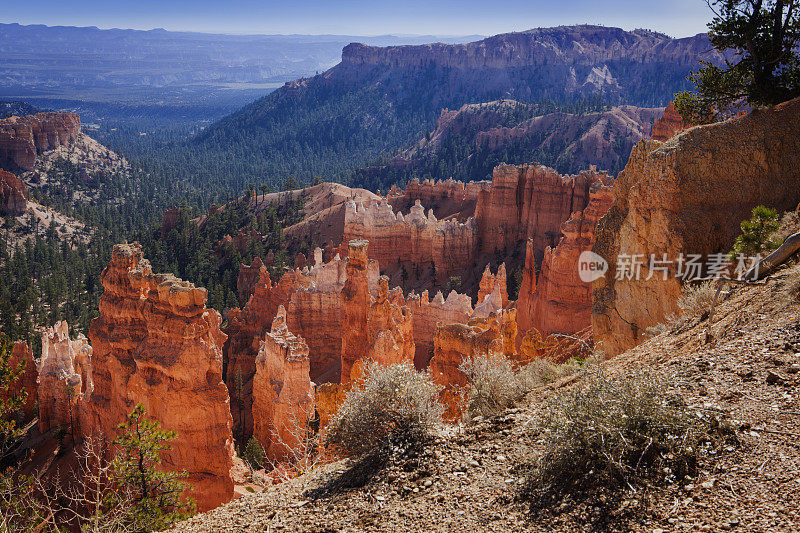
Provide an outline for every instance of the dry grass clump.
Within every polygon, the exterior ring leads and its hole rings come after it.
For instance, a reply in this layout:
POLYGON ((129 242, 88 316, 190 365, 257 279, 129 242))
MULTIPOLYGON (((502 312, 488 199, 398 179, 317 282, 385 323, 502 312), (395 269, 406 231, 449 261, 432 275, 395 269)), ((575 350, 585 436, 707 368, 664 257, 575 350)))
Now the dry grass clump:
POLYGON ((529 498, 548 504, 554 496, 619 488, 645 480, 657 480, 672 476, 678 479, 694 471, 696 464, 698 446, 708 431, 707 424, 667 393, 667 379, 643 372, 620 379, 608 379, 599 374, 587 377, 583 386, 558 394, 546 406, 542 422, 546 447, 529 474, 527 490, 529 498))
POLYGON ((527 391, 526 383, 514 368, 511 362, 505 356, 477 356, 468 358, 462 361, 459 370, 465 374, 469 385, 464 393, 464 416, 469 419, 479 415, 486 416, 492 416, 514 405, 527 391))
POLYGON ((463 393, 464 404, 463 411, 465 418, 470 419, 476 416, 493 416, 513 406, 523 398, 525 394, 534 389, 546 385, 580 370, 580 363, 574 359, 561 364, 556 364, 544 358, 536 358, 526 365, 516 368, 510 360, 500 355, 471 357, 462 361, 459 370, 465 374, 468 384, 463 393))
POLYGON ((385 367, 373 362, 367 366, 365 379, 361 385, 349 391, 343 403, 329 425, 326 442, 347 456, 360 456, 379 450, 419 448, 434 435, 441 423, 444 408, 439 401, 440 387, 433 382, 427 372, 417 372, 411 364, 403 363, 385 367))
POLYGON ((556 364, 549 360, 544 358, 532 359, 530 363, 520 368, 518 372, 528 391, 551 383, 563 378, 579 372, 582 368, 586 361, 574 359, 570 359, 560 364, 556 364))
POLYGON ((706 281, 698 285, 692 285, 687 283, 684 287, 682 296, 678 299, 678 306, 686 316, 691 318, 698 317, 702 320, 708 316, 715 296, 716 288, 713 281, 706 281))

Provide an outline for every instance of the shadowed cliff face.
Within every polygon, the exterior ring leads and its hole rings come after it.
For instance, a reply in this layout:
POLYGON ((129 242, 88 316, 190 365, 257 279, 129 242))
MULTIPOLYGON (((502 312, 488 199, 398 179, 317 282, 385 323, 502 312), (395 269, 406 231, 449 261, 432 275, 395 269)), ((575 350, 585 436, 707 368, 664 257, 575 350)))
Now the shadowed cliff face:
POLYGON ((677 260, 681 254, 700 254, 704 263, 710 254, 729 252, 740 229, 740 221, 749 218, 752 207, 760 204, 783 211, 795 208, 800 200, 800 143, 797 126, 800 121, 800 98, 769 109, 754 111, 748 115, 723 122, 689 129, 670 138, 667 142, 643 141, 634 148, 629 163, 615 181, 613 206, 598 224, 593 250, 610 263, 607 275, 593 283, 592 325, 596 341, 607 355, 615 355, 641 342, 644 330, 678 311, 677 300, 681 292, 677 260), (638 255, 646 259, 637 279, 614 279, 619 254, 638 255), (666 279, 661 271, 651 273, 648 268, 651 255, 671 261, 666 279))

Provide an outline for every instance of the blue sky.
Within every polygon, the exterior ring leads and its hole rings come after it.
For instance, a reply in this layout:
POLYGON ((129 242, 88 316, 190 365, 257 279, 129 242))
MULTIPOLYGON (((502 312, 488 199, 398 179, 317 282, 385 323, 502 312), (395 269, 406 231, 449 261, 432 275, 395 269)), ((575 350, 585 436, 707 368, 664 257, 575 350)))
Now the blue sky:
POLYGON ((347 0, 343 1, 303 0, 0 0, 0 22, 28 24, 66 25, 148 29, 161 27, 166 29, 224 33, 247 33, 380 35, 389 33, 455 35, 479 34, 488 35, 537 27, 584 23, 600 24, 626 28, 649 28, 675 36, 689 36, 703 31, 710 16, 705 0, 403 0, 391 2, 380 0, 347 0))

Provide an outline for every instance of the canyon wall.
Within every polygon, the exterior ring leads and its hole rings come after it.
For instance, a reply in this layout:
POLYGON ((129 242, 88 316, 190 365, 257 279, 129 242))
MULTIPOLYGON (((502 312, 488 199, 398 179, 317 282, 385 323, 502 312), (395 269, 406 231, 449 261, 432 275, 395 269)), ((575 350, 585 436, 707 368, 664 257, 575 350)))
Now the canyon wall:
POLYGON ((612 179, 601 175, 590 184, 589 203, 583 210, 575 212, 561 227, 562 235, 556 247, 548 247, 545 251, 538 279, 536 275, 534 241, 530 238, 527 243, 523 277, 516 306, 517 310, 517 322, 521 336, 534 328, 544 337, 552 333, 572 334, 587 328, 591 324, 592 284, 581 280, 578 267, 581 253, 591 249, 594 243, 596 222, 610 209, 613 199, 612 179))
POLYGON ((113 247, 111 262, 101 275, 104 292, 100 299, 100 315, 91 322, 90 331, 94 388, 90 398, 86 434, 100 434, 112 439, 118 434, 117 425, 124 422, 137 403, 144 404, 147 417, 160 422, 163 428, 176 431, 177 437, 162 455, 164 467, 171 470, 186 470, 199 511, 208 510, 231 499, 234 486, 230 475, 234 454, 228 391, 222 379, 222 345, 226 337, 220 330, 221 317, 217 311, 206 307, 207 291, 168 274, 154 274, 138 244, 123 244, 113 247))
POLYGON ((0 168, 12 170, 33 170, 36 159, 37 153, 68 144, 77 137, 80 132, 80 119, 77 114, 62 112, 48 112, 20 117, 14 116, 4 119, 0 119, 0 168))
POLYGON ((265 451, 268 459, 272 461, 290 460, 299 445, 303 443, 308 429, 307 425, 314 412, 314 385, 310 379, 309 348, 303 339, 290 333, 286 320, 286 310, 280 305, 269 332, 265 334, 255 361, 256 370, 253 382, 252 414, 254 423, 254 435, 265 451))
POLYGON ((603 172, 585 171, 573 176, 562 176, 552 169, 538 165, 500 165, 494 169, 491 188, 480 193, 476 209, 476 217, 482 252, 491 253, 498 251, 507 253, 517 248, 529 239, 533 239, 534 249, 542 251, 549 246, 555 246, 561 234, 561 226, 574 212, 583 210, 588 203, 590 186, 594 181, 606 179, 603 172))
POLYGON ((26 211, 27 205, 27 188, 24 183, 11 173, 0 170, 0 216, 4 216, 8 215, 17 216, 21 215, 26 211))
POLYGON ((771 108, 754 111, 747 115, 719 123, 692 128, 670 138, 667 142, 643 141, 636 146, 625 169, 614 183, 614 204, 599 221, 593 251, 608 260, 610 270, 593 284, 592 324, 595 340, 606 355, 614 355, 638 344, 646 328, 662 321, 669 315, 678 311, 677 300, 681 292, 681 280, 677 279, 679 254, 701 254, 704 263, 712 253, 728 253, 740 229, 740 221, 749 218, 751 209, 760 204, 782 211, 794 209, 800 200, 800 138, 797 134, 797 125, 800 121, 800 98, 771 108), (637 255, 643 262, 638 276, 616 276, 619 254, 637 255), (650 268, 651 253, 658 260, 671 261, 666 272, 650 268))

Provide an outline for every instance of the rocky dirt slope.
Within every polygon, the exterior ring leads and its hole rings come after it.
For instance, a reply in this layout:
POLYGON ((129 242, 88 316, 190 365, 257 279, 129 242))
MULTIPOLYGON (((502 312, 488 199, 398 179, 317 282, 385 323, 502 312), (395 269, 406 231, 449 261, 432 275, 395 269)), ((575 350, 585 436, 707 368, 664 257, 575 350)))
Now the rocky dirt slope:
POLYGON ((239 499, 176 526, 174 531, 385 531, 408 530, 445 531, 586 531, 600 529, 630 531, 796 531, 800 526, 800 516, 794 499, 800 491, 800 402, 796 394, 800 373, 800 268, 796 266, 776 274, 762 286, 733 288, 716 311, 711 340, 707 341, 708 319, 683 319, 671 325, 671 329, 602 365, 607 374, 623 374, 643 368, 667 373, 673 389, 689 407, 708 419, 714 418, 733 428, 737 442, 707 448, 701 453, 698 476, 655 485, 589 505, 572 499, 533 514, 520 494, 526 466, 542 447, 544 436, 537 428, 540 409, 549 397, 587 377, 597 367, 585 366, 585 371, 530 393, 521 406, 491 419, 475 419, 466 426, 450 428, 423 455, 398 462, 361 488, 325 491, 326 484, 347 475, 349 463, 341 462, 321 467, 300 478, 239 499))

